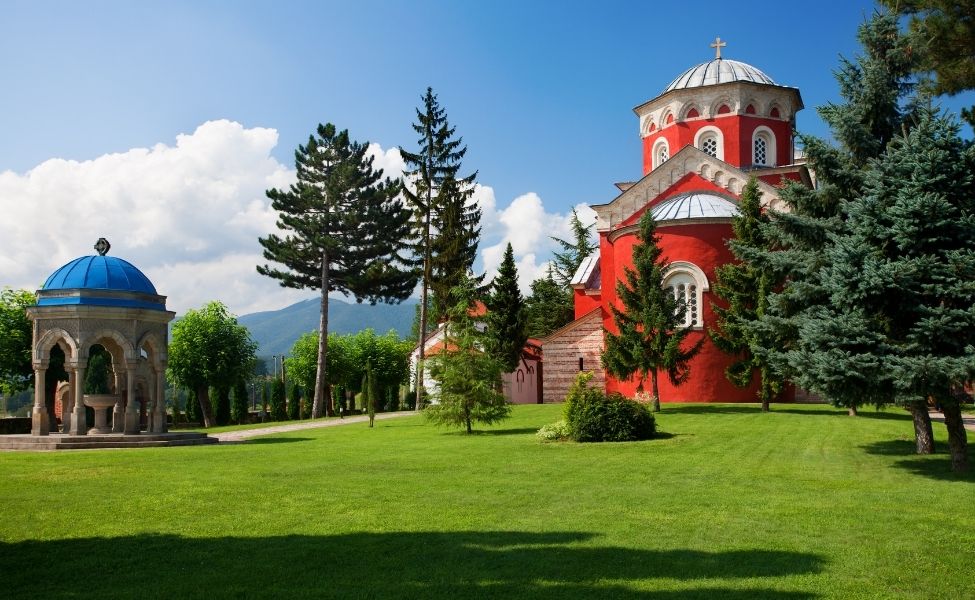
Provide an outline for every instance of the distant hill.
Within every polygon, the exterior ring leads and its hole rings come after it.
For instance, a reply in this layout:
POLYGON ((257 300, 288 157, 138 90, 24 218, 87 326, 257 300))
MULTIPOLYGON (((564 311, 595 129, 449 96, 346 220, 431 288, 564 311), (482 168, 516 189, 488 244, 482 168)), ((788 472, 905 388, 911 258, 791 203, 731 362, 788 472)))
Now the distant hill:
MULTIPOLYGON (((320 316, 320 302, 318 298, 311 298, 279 310, 254 313, 238 317, 238 322, 248 328, 253 338, 259 345, 257 356, 268 356, 288 353, 295 341, 305 332, 317 330, 320 316)), ((416 300, 410 299, 400 304, 357 304, 335 299, 329 299, 329 332, 342 334, 353 333, 369 328, 381 334, 393 329, 402 337, 409 335, 415 312, 416 300)))

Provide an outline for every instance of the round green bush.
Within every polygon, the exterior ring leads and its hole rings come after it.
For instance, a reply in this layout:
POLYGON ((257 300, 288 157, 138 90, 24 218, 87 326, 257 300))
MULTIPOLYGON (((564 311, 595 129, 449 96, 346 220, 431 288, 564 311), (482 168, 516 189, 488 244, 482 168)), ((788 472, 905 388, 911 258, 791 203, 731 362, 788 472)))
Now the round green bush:
POLYGON ((565 418, 571 437, 580 442, 631 441, 650 439, 655 435, 655 420, 648 407, 643 404, 626 398, 619 394, 606 395, 599 390, 588 386, 591 375, 580 374, 567 396, 564 411, 565 418))

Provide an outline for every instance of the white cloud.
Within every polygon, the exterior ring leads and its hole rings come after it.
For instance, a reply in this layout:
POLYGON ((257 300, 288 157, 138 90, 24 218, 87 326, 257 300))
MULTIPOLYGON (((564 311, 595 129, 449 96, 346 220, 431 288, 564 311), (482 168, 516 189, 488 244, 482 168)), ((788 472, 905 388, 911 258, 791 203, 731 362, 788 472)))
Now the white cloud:
MULTIPOLYGON (((180 313, 217 298, 238 314, 277 309, 310 296, 312 291, 281 288, 275 281, 257 274, 255 266, 264 263, 257 238, 276 231, 276 216, 264 192, 270 188, 285 188, 294 181, 294 171, 270 155, 279 140, 274 128, 246 128, 235 121, 207 121, 191 133, 178 135, 174 145, 159 144, 78 162, 52 158, 25 173, 0 172, 0 243, 0 285, 36 290, 53 270, 79 256, 91 253, 96 238, 104 236, 113 244, 111 254, 128 260, 140 268, 168 300, 167 307, 180 313)), ((570 239, 569 214, 547 212, 537 193, 522 194, 500 209, 492 187, 477 183, 472 200, 482 209, 482 252, 477 269, 494 277, 506 244, 512 242, 523 291, 528 292, 530 282, 544 274, 555 245, 550 236, 570 239)), ((371 143, 368 152, 387 177, 400 177, 405 166, 398 149, 371 143)), ((594 221, 592 209, 580 204, 579 215, 587 223, 594 221)))

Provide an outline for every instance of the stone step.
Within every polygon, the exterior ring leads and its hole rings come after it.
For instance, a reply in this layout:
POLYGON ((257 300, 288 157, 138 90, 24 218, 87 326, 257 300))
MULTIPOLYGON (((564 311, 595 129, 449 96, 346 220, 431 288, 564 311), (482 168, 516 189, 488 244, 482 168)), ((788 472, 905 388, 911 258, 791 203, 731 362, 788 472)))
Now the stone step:
POLYGON ((71 449, 128 448, 182 446, 217 444, 219 440, 202 433, 173 433, 169 434, 107 435, 72 436, 60 434, 45 436, 13 435, 9 436, 0 436, 0 450, 48 450, 71 449))

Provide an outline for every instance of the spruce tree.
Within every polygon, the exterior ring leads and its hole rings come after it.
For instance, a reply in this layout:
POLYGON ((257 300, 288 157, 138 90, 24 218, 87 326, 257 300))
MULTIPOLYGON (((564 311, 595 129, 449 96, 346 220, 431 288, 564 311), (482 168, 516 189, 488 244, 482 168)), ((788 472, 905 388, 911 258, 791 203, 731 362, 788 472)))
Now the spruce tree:
POLYGON ((424 412, 428 419, 439 425, 465 427, 467 433, 472 433, 472 422, 491 424, 510 416, 511 410, 500 390, 503 364, 491 354, 483 351, 486 339, 471 311, 479 294, 476 281, 466 276, 451 292, 452 307, 449 311, 442 352, 430 358, 431 372, 438 385, 432 395, 435 400, 424 412))
POLYGON ((644 380, 650 376, 652 389, 652 411, 660 411, 658 373, 663 370, 675 386, 682 384, 690 375, 689 362, 701 348, 705 338, 686 348, 685 341, 691 329, 684 326, 685 301, 676 297, 673 292, 663 287, 667 266, 661 252, 651 211, 645 211, 639 222, 638 244, 633 248, 633 268, 624 267, 624 280, 617 283, 616 290, 623 310, 611 305, 614 323, 619 333, 605 331, 605 349, 602 356, 602 363, 607 372, 620 379, 638 377, 638 390, 643 391, 644 380))
MULTIPOLYGON (((855 414, 857 406, 866 402, 882 403, 889 392, 882 380, 872 380, 866 373, 860 382, 848 386, 821 345, 830 341, 829 328, 840 326, 830 313, 823 275, 829 261, 827 253, 832 237, 844 229, 843 205, 861 195, 865 170, 870 161, 880 156, 893 136, 909 124, 910 108, 904 100, 911 87, 909 76, 914 62, 909 42, 898 33, 896 18, 878 14, 859 28, 858 38, 865 52, 855 61, 843 59, 836 75, 843 102, 828 104, 818 109, 838 146, 810 136, 801 136, 810 166, 818 178, 815 190, 795 183, 784 187, 781 197, 790 210, 777 214, 765 231, 776 250, 764 252, 744 248, 742 254, 777 281, 788 282, 768 295, 768 311, 751 325, 750 336, 763 341, 763 347, 752 350, 783 376, 855 414)), ((863 369, 872 369, 876 365, 864 357, 863 369)))
POLYGON ((373 159, 366 155, 367 144, 351 141, 347 130, 339 131, 331 123, 318 126, 317 133, 296 151, 297 182, 287 190, 270 189, 267 193, 275 210, 279 212, 278 228, 287 234, 284 238, 274 234, 260 239, 265 258, 283 265, 283 269, 266 265, 257 267, 260 273, 279 280, 284 287, 317 289, 320 293, 321 311, 315 388, 312 414, 316 419, 326 412, 334 415, 327 375, 328 295, 332 291, 354 296, 359 301, 401 301, 410 295, 416 283, 416 273, 404 265, 409 258, 402 255, 409 232, 410 214, 398 197, 400 186, 382 175, 382 170, 372 168, 373 159))
POLYGON ((486 305, 488 311, 486 317, 486 350, 502 362, 505 372, 513 372, 517 367, 527 338, 526 327, 526 314, 523 300, 518 284, 518 275, 513 253, 512 245, 508 242, 497 275, 491 285, 491 291, 487 298, 486 305))
POLYGON ((574 317, 574 310, 572 292, 561 286, 555 281, 551 263, 545 276, 531 283, 531 293, 525 301, 527 336, 537 338, 544 337, 572 321, 574 317))
MULTIPOLYGON (((876 366, 865 374, 882 380, 900 402, 926 414, 928 398, 936 400, 944 409, 953 467, 957 472, 967 470, 967 439, 955 391, 975 375, 975 238, 975 149, 960 140, 958 124, 929 110, 923 110, 917 123, 908 134, 894 139, 883 156, 873 162, 866 176, 864 193, 846 206, 846 227, 829 250, 830 266, 826 273, 831 311, 841 324, 855 324, 857 328, 834 327, 830 343, 843 351, 830 353, 834 369, 850 371, 861 366, 850 349, 867 340, 862 353, 876 366)), ((865 373, 847 373, 845 380, 859 380, 865 373)), ((930 436, 930 431, 916 431, 918 441, 930 436)))
POLYGON ((555 280, 565 289, 569 288, 574 275, 584 260, 593 254, 598 247, 591 237, 591 230, 594 225, 584 226, 578 217, 577 211, 573 207, 570 225, 573 236, 572 242, 555 237, 550 237, 563 249, 554 253, 553 258, 555 280))
POLYGON ((766 345, 766 341, 755 337, 755 331, 748 326, 764 316, 768 306, 768 296, 775 282, 772 274, 746 259, 753 252, 762 252, 772 249, 761 227, 769 222, 769 217, 761 209, 757 180, 752 177, 743 189, 739 205, 739 214, 734 217, 732 223, 734 237, 728 244, 738 261, 718 266, 713 290, 716 297, 722 300, 722 304, 712 303, 718 325, 708 331, 712 340, 719 349, 735 357, 735 361, 725 369, 725 374, 729 381, 740 388, 749 387, 757 374, 759 380, 758 398, 761 403, 763 412, 769 412, 769 403, 781 391, 783 382, 763 355, 755 352, 766 345))
POLYGON ((289 420, 300 420, 302 417, 300 407, 300 392, 299 388, 295 382, 291 381, 287 386, 288 387, 287 400, 287 415, 289 420))
MULTIPOLYGON (((476 250, 480 210, 466 203, 473 192, 476 173, 460 177, 461 162, 467 151, 460 138, 455 138, 455 128, 449 125, 446 114, 430 86, 422 99, 423 107, 416 109, 417 122, 411 126, 420 136, 417 141, 418 151, 414 153, 399 148, 405 164, 403 193, 412 212, 411 231, 411 244, 416 258, 412 264, 420 271, 421 290, 419 326, 418 331, 428 331, 428 293, 434 285, 435 273, 446 281, 467 273, 470 265, 463 269, 453 270, 469 256, 471 246, 476 250), (446 231, 447 237, 440 237, 440 233, 446 231), (443 256, 434 261, 442 251, 443 256)), ((417 382, 423 381, 424 343, 420 339, 416 378, 417 382)), ((422 410, 421 391, 423 386, 417 385, 416 410, 422 410)), ((439 288, 442 296, 451 288, 439 288)), ((435 323, 440 314, 432 319, 435 323)))
POLYGON ((431 243, 432 276, 430 281, 435 315, 439 319, 445 317, 450 307, 449 291, 459 283, 462 274, 466 274, 480 285, 484 276, 474 277, 470 275, 476 256, 480 233, 481 209, 469 201, 474 190, 472 174, 469 181, 445 180, 438 196, 439 209, 433 218, 435 233, 431 243))

